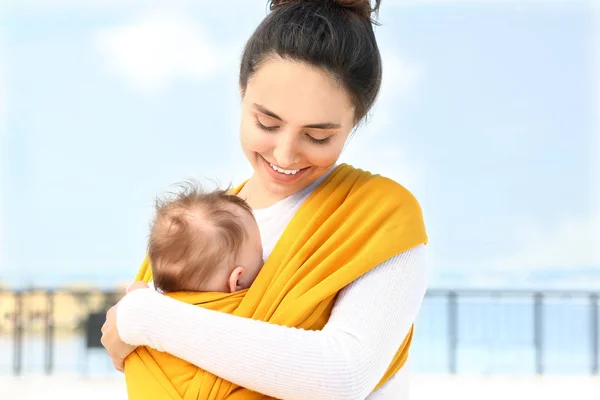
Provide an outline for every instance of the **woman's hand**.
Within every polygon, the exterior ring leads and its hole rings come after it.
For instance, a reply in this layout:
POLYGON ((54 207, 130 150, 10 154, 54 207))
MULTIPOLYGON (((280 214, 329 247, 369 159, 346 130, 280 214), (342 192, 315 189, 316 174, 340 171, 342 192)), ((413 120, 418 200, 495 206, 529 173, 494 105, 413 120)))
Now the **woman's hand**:
MULTIPOLYGON (((122 341, 118 333, 116 316, 119 303, 118 303, 109 309, 106 315, 106 320, 101 329, 102 335, 101 342, 107 351, 112 360, 113 364, 117 370, 123 372, 124 361, 129 354, 134 351, 136 347, 128 344, 122 341)), ((149 287, 143 282, 136 282, 126 289, 128 293, 134 290, 149 287)))

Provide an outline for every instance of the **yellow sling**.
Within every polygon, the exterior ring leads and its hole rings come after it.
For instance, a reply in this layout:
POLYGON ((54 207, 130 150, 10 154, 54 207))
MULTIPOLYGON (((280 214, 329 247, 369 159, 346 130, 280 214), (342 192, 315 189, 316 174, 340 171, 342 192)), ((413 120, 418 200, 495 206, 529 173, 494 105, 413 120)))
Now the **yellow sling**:
MULTIPOLYGON (((223 293, 170 293, 169 297, 209 309, 286 326, 314 330, 322 329, 329 317, 337 292, 374 267, 393 256, 427 241, 421 209, 414 197, 406 189, 389 179, 341 164, 315 190, 300 208, 282 235, 257 278, 249 289, 231 294, 223 293)), ((268 397, 238 386, 171 355, 146 347, 140 347, 125 360, 125 377, 130 400, 172 399, 177 400, 206 399, 264 399, 268 397)), ((412 327, 388 369, 375 389, 382 385, 401 368, 407 358, 413 332, 412 327)), ((135 280, 151 281, 151 269, 147 257, 135 280)))

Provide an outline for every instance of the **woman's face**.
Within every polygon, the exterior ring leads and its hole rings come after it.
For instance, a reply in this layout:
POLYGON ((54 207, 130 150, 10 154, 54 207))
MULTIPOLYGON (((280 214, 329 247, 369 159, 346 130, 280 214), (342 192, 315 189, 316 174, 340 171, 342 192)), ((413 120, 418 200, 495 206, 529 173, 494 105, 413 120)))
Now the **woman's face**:
POLYGON ((323 70, 297 62, 274 57, 264 63, 249 80, 243 97, 241 125, 241 142, 243 150, 254 170, 253 178, 265 188, 267 192, 276 197, 283 198, 295 193, 309 185, 323 175, 335 164, 354 125, 354 108, 349 97, 340 85, 323 70))

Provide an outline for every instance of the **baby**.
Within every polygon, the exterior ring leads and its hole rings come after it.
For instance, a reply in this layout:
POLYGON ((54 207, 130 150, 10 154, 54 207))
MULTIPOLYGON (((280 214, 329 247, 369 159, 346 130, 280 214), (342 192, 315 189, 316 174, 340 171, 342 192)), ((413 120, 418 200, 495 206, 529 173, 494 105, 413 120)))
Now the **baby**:
POLYGON ((223 190, 216 190, 209 192, 202 191, 198 185, 189 182, 174 197, 156 201, 156 215, 152 224, 148 244, 148 253, 152 269, 154 288, 163 293, 185 291, 220 292, 234 292, 250 287, 263 265, 262 250, 259 228, 250 208, 244 200, 223 190))

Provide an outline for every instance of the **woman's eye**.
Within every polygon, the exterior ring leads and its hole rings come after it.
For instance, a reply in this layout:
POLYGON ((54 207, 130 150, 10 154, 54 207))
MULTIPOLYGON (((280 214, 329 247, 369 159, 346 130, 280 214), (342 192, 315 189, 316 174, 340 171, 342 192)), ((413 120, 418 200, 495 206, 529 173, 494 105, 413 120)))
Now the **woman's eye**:
POLYGON ((309 135, 307 135, 307 136, 311 142, 318 145, 322 145, 326 144, 330 141, 331 137, 327 137, 322 139, 317 139, 309 135))
POLYGON ((271 132, 277 129, 279 127, 277 126, 269 126, 262 124, 258 118, 256 118, 255 123, 256 121, 256 126, 260 129, 266 131, 271 132))

